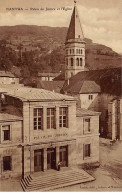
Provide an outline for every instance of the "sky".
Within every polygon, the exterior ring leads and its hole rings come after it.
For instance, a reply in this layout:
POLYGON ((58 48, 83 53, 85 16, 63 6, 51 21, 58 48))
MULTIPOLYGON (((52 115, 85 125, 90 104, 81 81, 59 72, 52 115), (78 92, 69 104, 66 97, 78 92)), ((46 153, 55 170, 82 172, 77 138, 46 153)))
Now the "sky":
MULTIPOLYGON (((74 2, 73 0, 4 0, 0 0, 0 26, 11 26, 23 24, 32 25, 44 26, 61 27, 68 27, 70 22, 71 16, 73 10, 74 2), (23 10, 12 11, 6 8, 22 8, 23 10), (29 10, 34 7, 37 10, 29 10), (55 9, 50 11, 50 8, 55 9), (47 11, 46 12, 46 8, 49 8, 47 11), (62 10, 64 6, 65 10, 62 10)), ((112 48, 115 52, 122 53, 122 0, 77 0, 77 6, 84 34, 84 36, 93 40, 93 42, 100 43, 112 48)))

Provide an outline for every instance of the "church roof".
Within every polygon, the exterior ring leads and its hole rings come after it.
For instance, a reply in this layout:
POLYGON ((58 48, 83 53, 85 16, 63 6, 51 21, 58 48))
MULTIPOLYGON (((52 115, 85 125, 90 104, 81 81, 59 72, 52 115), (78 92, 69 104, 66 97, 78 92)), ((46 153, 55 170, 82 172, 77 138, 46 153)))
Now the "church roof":
POLYGON ((122 94, 121 76, 122 72, 122 68, 118 68, 102 69, 98 70, 82 71, 78 73, 69 79, 69 85, 68 85, 66 80, 62 89, 62 92, 67 92, 71 94, 76 92, 75 91, 80 92, 81 90, 82 94, 84 90, 89 91, 87 92, 91 93, 91 89, 95 91, 95 87, 98 91, 99 88, 98 87, 99 85, 101 89, 101 93, 107 93, 116 95, 121 96, 122 94), (83 82, 84 83, 84 87, 83 84, 83 82), (84 82, 85 81, 86 81, 88 82, 84 82))
POLYGON ((93 93, 97 93, 101 92, 100 86, 98 85, 93 81, 86 81, 88 80, 84 81, 80 80, 77 82, 73 84, 75 85, 69 86, 71 87, 67 89, 67 92, 70 93, 74 93, 78 94, 78 93, 82 94, 93 93))
POLYGON ((70 40, 71 39, 77 39, 81 41, 82 39, 82 42, 84 38, 83 31, 81 25, 79 16, 77 8, 77 7, 75 4, 71 19, 67 34, 66 41, 70 40))

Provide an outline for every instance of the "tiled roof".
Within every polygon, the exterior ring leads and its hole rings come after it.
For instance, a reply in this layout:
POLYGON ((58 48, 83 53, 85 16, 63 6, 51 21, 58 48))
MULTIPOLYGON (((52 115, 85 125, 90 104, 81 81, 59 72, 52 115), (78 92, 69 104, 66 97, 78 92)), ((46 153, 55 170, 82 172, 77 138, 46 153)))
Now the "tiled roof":
POLYGON ((55 100, 59 101, 64 100, 69 100, 73 101, 76 99, 70 96, 65 95, 57 93, 42 89, 33 88, 23 87, 18 87, 20 88, 11 89, 7 88, 2 90, 4 90, 4 93, 6 89, 6 94, 10 96, 15 97, 23 101, 55 101, 55 100))
POLYGON ((62 89, 64 82, 65 81, 38 81, 38 88, 41 88, 46 90, 53 91, 59 93, 60 93, 61 88, 62 89))
MULTIPOLYGON (((88 81, 84 86, 88 86, 89 83, 90 84, 89 88, 88 91, 90 90, 90 86, 92 87, 94 86, 95 88, 99 86, 100 86, 101 90, 102 93, 106 93, 113 94, 120 96, 122 91, 121 77, 122 73, 122 69, 120 68, 113 68, 109 69, 93 70, 87 71, 83 71, 78 73, 72 77, 71 77, 69 81, 69 85, 68 85, 66 80, 62 90, 66 92, 68 92, 69 90, 70 93, 73 92, 75 88, 79 88, 77 89, 80 90, 80 87, 84 81, 88 81), (92 82, 93 80, 96 84, 95 86, 93 82, 92 82), (73 91, 72 90, 73 88, 73 91)), ((86 87, 85 88, 86 91, 86 87)))
POLYGON ((102 90, 100 90, 100 86, 98 85, 93 81, 78 81, 77 83, 73 83, 75 84, 73 85, 68 89, 67 90, 68 93, 77 93, 75 94, 79 93, 81 94, 88 93, 98 93, 102 90))
POLYGON ((0 113, 0 122, 7 121, 12 121, 19 120, 23 120, 23 118, 18 116, 13 115, 6 113, 0 113))
POLYGON ((101 92, 100 86, 98 85, 93 81, 84 81, 79 93, 93 93, 98 92, 96 93, 101 92))
POLYGON ((53 79, 53 81, 64 81, 65 79, 65 73, 61 73, 61 74, 53 79))
POLYGON ((78 117, 85 116, 89 116, 100 115, 100 112, 96 112, 94 111, 81 108, 77 108, 76 113, 77 118, 78 117))
MULTIPOLYGON (((64 81, 65 79, 65 73, 64 72, 58 75, 58 76, 53 79, 53 81, 64 81)), ((89 69, 85 67, 84 66, 84 71, 89 71, 89 69)))
POLYGON ((7 77, 14 78, 15 76, 10 72, 0 71, 0 77, 7 77))

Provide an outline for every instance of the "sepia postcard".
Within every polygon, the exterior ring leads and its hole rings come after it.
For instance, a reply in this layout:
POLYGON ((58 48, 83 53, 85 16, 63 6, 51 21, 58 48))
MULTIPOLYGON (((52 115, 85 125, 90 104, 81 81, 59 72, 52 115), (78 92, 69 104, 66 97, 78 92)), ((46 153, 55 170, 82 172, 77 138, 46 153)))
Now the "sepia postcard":
POLYGON ((0 0, 0 192, 113 192, 122 192, 122 84, 122 0, 64 0, 60 1, 54 0, 0 0))

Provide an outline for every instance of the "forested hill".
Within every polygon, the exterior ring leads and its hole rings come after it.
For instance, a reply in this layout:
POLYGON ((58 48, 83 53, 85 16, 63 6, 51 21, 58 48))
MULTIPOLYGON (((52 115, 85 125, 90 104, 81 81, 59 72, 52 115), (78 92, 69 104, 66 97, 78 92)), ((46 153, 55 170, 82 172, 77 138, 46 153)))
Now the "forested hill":
MULTIPOLYGON (((49 71, 53 72, 64 71, 64 45, 67 31, 67 27, 50 27, 46 26, 24 25, 19 25, 17 26, 1 26, 0 29, 0 69, 2 70, 6 67, 7 70, 13 71, 21 77, 29 77, 32 75, 36 76, 38 72, 49 72, 49 71)), ((86 44, 86 67, 90 69, 99 69, 117 67, 121 67, 121 55, 115 52, 110 48, 103 45, 97 43, 93 43, 91 39, 85 38, 86 44)))

